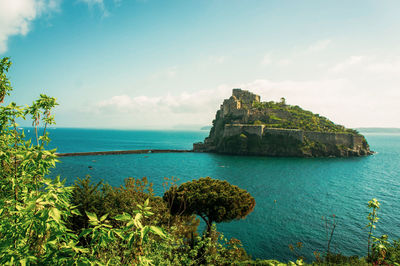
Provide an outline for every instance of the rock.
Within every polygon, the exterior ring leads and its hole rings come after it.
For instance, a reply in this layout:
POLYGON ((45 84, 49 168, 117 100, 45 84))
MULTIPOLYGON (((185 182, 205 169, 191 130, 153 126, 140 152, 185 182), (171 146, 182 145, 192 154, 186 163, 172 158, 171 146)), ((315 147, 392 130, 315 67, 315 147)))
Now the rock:
POLYGON ((280 102, 260 102, 260 96, 245 90, 233 89, 232 96, 224 101, 217 113, 208 137, 202 142, 193 144, 193 150, 197 152, 212 152, 229 154, 304 157, 339 157, 372 155, 365 137, 354 130, 335 124, 326 118, 302 109, 298 106, 287 105, 284 99, 280 102))

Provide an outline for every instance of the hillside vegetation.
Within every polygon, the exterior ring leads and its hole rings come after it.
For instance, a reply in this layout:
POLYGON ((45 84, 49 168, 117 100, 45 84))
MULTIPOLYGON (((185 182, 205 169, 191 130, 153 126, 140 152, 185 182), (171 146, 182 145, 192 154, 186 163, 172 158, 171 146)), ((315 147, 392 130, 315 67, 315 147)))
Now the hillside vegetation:
POLYGON ((357 130, 345 128, 344 126, 336 124, 325 117, 319 115, 303 109, 297 105, 287 105, 282 97, 281 102, 275 102, 271 101, 267 102, 254 102, 252 107, 260 111, 266 111, 270 114, 264 118, 265 119, 253 121, 254 124, 262 124, 268 127, 272 128, 299 129, 309 131, 326 132, 345 133, 358 134, 357 130))

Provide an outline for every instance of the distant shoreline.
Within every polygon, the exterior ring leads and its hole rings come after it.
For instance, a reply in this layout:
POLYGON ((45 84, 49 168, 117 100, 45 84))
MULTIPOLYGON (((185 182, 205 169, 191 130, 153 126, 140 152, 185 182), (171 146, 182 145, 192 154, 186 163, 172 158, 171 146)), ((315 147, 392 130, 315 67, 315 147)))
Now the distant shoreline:
POLYGON ((374 128, 370 127, 372 128, 356 128, 359 132, 366 133, 379 133, 392 134, 396 134, 400 133, 400 128, 374 128))
POLYGON ((163 149, 146 149, 144 150, 130 150, 110 151, 105 151, 89 152, 85 152, 65 153, 56 153, 57 156, 60 157, 83 156, 98 155, 112 155, 133 154, 139 154, 160 153, 184 153, 193 152, 193 150, 183 150, 163 149))

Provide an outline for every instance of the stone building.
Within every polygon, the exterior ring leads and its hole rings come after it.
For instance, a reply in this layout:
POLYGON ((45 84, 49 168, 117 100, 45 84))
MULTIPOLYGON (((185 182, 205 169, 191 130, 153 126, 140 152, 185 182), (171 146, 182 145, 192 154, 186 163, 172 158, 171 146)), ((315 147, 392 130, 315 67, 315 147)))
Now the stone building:
POLYGON ((358 156, 371 154, 369 147, 363 135, 341 132, 332 132, 308 131, 297 128, 274 128, 269 124, 257 124, 258 120, 269 121, 272 119, 290 119, 290 113, 284 108, 277 109, 271 108, 255 108, 254 104, 260 103, 260 96, 246 90, 235 88, 232 92, 232 96, 224 101, 216 115, 212 128, 209 135, 203 143, 195 143, 193 146, 194 151, 201 152, 210 152, 251 155, 288 156, 313 157, 324 156, 358 156))

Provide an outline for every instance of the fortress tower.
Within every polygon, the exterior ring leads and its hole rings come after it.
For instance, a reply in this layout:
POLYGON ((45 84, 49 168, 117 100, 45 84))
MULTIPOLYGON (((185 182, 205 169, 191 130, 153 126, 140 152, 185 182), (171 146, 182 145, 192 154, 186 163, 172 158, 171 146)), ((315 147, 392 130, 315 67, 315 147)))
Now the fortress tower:
POLYGON ((222 117, 226 116, 228 114, 234 113, 238 113, 237 110, 239 110, 243 109, 247 110, 252 108, 254 102, 260 102, 260 96, 252 93, 246 90, 243 90, 239 88, 234 88, 232 91, 232 96, 228 99, 224 100, 224 101, 220 108, 222 117))

